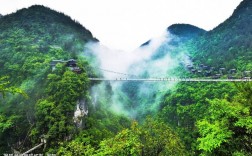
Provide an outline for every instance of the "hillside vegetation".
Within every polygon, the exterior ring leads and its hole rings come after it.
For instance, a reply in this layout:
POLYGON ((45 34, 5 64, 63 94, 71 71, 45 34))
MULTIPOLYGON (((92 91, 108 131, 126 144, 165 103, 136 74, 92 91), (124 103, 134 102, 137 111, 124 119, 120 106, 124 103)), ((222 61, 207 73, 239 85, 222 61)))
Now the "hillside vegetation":
MULTIPOLYGON (((138 93, 140 84, 126 83, 122 85, 123 98, 127 100, 124 106, 134 109, 141 104, 143 110, 138 117, 134 119, 121 114, 116 114, 109 109, 113 101, 112 95, 115 94, 109 82, 101 83, 103 94, 94 101, 91 89, 99 83, 88 81, 89 76, 96 77, 100 72, 90 67, 97 59, 90 49, 83 48, 89 42, 99 42, 87 29, 69 17, 43 6, 36 5, 26 9, 22 9, 14 13, 0 18, 0 126, 0 154, 18 152, 22 153, 40 143, 40 138, 45 137, 47 141, 46 146, 37 149, 32 153, 48 153, 62 155, 192 155, 222 155, 245 156, 251 155, 252 149, 252 84, 243 82, 232 83, 226 82, 181 82, 171 89, 165 88, 161 91, 154 90, 159 87, 152 85, 146 85, 152 89, 150 93, 138 93), (76 72, 65 63, 58 63, 53 71, 50 65, 52 60, 68 60, 75 59, 81 72, 76 72), (72 119, 78 102, 83 103, 84 110, 88 110, 87 114, 77 119, 83 123, 79 125, 72 119), (155 112, 151 112, 150 98, 157 107, 155 112), (147 95, 143 97, 139 95, 147 95)), ((174 37, 167 43, 162 44, 148 62, 155 61, 163 58, 169 53, 173 59, 182 51, 192 60, 192 64, 198 68, 200 64, 215 67, 215 73, 219 73, 219 68, 225 68, 227 73, 229 69, 236 69, 239 73, 252 70, 251 58, 252 48, 252 1, 244 0, 235 10, 232 16, 211 31, 207 31, 188 24, 174 24, 166 29, 174 37)), ((182 63, 170 72, 177 76, 198 76, 191 71, 182 63)), ((151 41, 149 41, 140 46, 147 47, 151 41)), ((142 75, 148 76, 147 72, 143 71, 142 75)))
MULTIPOLYGON (((239 82, 235 83, 202 83, 179 83, 174 90, 168 92, 162 104, 162 109, 160 115, 162 119, 171 124, 173 128, 177 130, 189 151, 193 151, 192 155, 250 155, 251 151, 252 138, 251 131, 252 122, 251 118, 252 112, 252 103, 251 98, 252 92, 252 84, 239 82)), ((243 71, 252 71, 251 62, 251 55, 252 49, 251 45, 252 19, 252 2, 248 0, 244 0, 235 10, 232 16, 211 31, 205 32, 182 45, 183 49, 186 49, 192 59, 194 68, 199 68, 200 64, 214 68, 212 73, 220 73, 219 68, 225 68, 224 72, 228 75, 230 69, 234 69, 237 71, 236 78, 241 78, 243 71)), ((187 69, 186 75, 191 76, 196 76, 187 69)), ((185 69, 178 69, 185 76, 185 69)))
POLYGON ((251 59, 252 53, 252 42, 251 44, 252 36, 252 31, 251 27, 252 23, 252 3, 248 0, 244 0, 235 10, 231 17, 212 30, 194 40, 189 44, 193 44, 192 49, 189 49, 191 53, 193 58, 199 62, 203 62, 208 65, 214 65, 218 67, 224 67, 229 69, 234 68, 240 70, 252 70, 251 59))
MULTIPOLYGON (((6 96, 0 100, 0 153, 12 153, 14 149, 21 152, 25 151, 40 143, 40 137, 45 134, 47 141, 47 145, 44 152, 49 151, 55 153, 59 147, 63 142, 73 138, 80 132, 73 121, 73 117, 76 106, 78 100, 84 100, 88 108, 91 115, 84 120, 90 121, 83 125, 87 131, 82 133, 97 133, 93 142, 96 145, 100 138, 107 137, 116 132, 124 125, 127 125, 127 120, 112 114, 103 108, 97 107, 95 114, 92 108, 89 92, 91 85, 86 75, 91 73, 89 64, 83 55, 84 51, 84 45, 90 41, 97 42, 90 32, 77 22, 65 15, 52 10, 43 6, 33 6, 29 8, 20 10, 15 13, 5 16, 0 19, 0 75, 2 78, 0 80, 1 93, 6 96), (78 74, 72 71, 63 64, 58 64, 53 72, 50 66, 51 60, 68 60, 76 58, 78 66, 82 72, 78 74), (94 124, 97 120, 106 121, 94 124), (17 92, 22 94, 13 94, 17 92), (91 132, 92 128, 96 129, 91 132), (122 124, 118 125, 120 121, 122 124)), ((41 153, 44 148, 37 150, 37 153, 41 153)))

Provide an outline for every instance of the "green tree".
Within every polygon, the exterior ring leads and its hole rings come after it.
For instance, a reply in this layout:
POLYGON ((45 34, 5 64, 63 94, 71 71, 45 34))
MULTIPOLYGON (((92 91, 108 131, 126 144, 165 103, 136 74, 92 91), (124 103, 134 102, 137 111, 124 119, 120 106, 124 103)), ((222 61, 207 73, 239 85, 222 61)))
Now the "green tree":
POLYGON ((225 154, 231 155, 238 152, 250 153, 252 149, 251 147, 252 139, 251 135, 252 130, 251 109, 247 106, 241 103, 241 96, 237 96, 232 102, 228 101, 224 99, 216 99, 209 101, 210 105, 205 115, 204 119, 197 121, 197 126, 199 130, 200 136, 197 140, 199 144, 198 145, 198 149, 203 150, 203 154, 207 154, 212 155, 213 153, 221 155, 225 154))
POLYGON ((98 151, 97 155, 129 155, 136 156, 141 154, 142 144, 140 138, 141 131, 140 130, 138 127, 136 122, 133 122, 131 129, 125 129, 120 132, 114 137, 110 139, 107 139, 101 142, 100 144, 100 148, 98 151))
POLYGON ((13 93, 11 94, 17 93, 21 94, 26 97, 27 97, 27 94, 22 90, 16 87, 8 86, 10 85, 10 81, 8 81, 8 77, 6 76, 2 77, 0 77, 0 92, 4 97, 6 94, 7 93, 13 93))
POLYGON ((144 155, 148 156, 163 155, 189 155, 185 149, 183 144, 177 135, 173 132, 171 128, 163 122, 156 120, 152 119, 148 117, 143 125, 139 125, 134 121, 130 129, 125 129, 118 133, 115 137, 105 140, 100 143, 100 148, 98 151, 97 155, 144 155))
POLYGON ((163 122, 159 120, 155 120, 148 116, 144 123, 141 127, 141 141, 143 145, 142 151, 142 155, 150 156, 159 155, 164 155, 162 156, 169 155, 187 155, 187 153, 183 144, 178 135, 174 133, 172 129, 166 124, 163 122))
POLYGON ((60 142, 68 140, 68 138, 74 134, 75 130, 75 125, 73 122, 73 116, 76 105, 79 99, 84 98, 88 103, 88 94, 87 90, 89 86, 87 77, 85 73, 77 74, 69 70, 63 65, 59 65, 54 73, 48 75, 48 86, 46 90, 46 94, 45 98, 38 101, 35 108, 36 112, 36 127, 32 130, 31 135, 35 138, 34 142, 38 140, 40 135, 46 135, 48 142, 48 146, 54 147, 58 145, 60 142))
POLYGON ((94 155, 95 151, 95 150, 89 143, 90 138, 85 138, 80 141, 77 139, 74 140, 69 143, 65 146, 61 146, 58 151, 57 154, 57 155, 68 156, 74 156, 72 155, 79 156, 89 156, 94 155), (84 141, 83 141, 84 139, 86 140, 84 141))

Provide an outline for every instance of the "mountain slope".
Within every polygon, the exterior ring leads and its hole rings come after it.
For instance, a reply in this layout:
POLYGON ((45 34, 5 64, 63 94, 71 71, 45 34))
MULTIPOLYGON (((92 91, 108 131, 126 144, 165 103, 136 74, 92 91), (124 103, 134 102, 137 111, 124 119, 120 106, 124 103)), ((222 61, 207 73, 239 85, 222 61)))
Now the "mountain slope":
POLYGON ((191 42, 194 48, 190 50, 193 55, 193 58, 199 62, 197 63, 204 62, 209 65, 220 67, 222 66, 229 69, 234 68, 241 70, 251 70, 252 68, 251 59, 252 61, 252 41, 251 43, 252 37, 252 1, 248 0, 244 0, 235 10, 231 17, 229 18, 214 29, 201 36, 201 37, 191 42))
MULTIPOLYGON (((90 41, 97 41, 90 32, 78 23, 71 20, 71 18, 61 13, 58 13, 48 8, 41 6, 33 6, 27 9, 22 9, 13 14, 7 15, 2 18, 0 24, 0 54, 1 52, 0 61, 0 66, 5 68, 0 71, 0 75, 8 74, 11 78, 15 75, 21 76, 21 79, 26 76, 31 68, 25 66, 25 61, 28 59, 31 61, 33 60, 28 58, 33 56, 38 55, 49 54, 51 58, 49 59, 59 59, 76 58, 77 54, 83 51, 84 44, 90 41), (63 51, 64 55, 56 55, 57 51, 63 51)), ((42 60, 38 60, 37 62, 41 63, 45 61, 44 59, 42 60)))
POLYGON ((66 136, 70 134, 75 127, 72 119, 76 105, 76 101, 83 98, 87 99, 88 90, 89 85, 85 68, 89 65, 80 54, 83 54, 85 44, 90 41, 97 41, 88 30, 78 23, 74 21, 69 17, 45 7, 36 5, 26 9, 22 9, 12 14, 4 16, 0 20, 0 77, 5 76, 9 76, 10 85, 19 87, 27 93, 29 98, 27 99, 21 96, 8 94, 5 98, 0 100, 0 121, 4 123, 8 123, 7 127, 0 126, 0 153, 12 153, 11 148, 15 149, 22 152, 38 143, 39 137, 43 134, 48 135, 48 148, 55 146, 60 142, 64 140, 66 136), (82 71, 81 75, 71 71, 63 65, 56 66, 56 69, 53 73, 50 64, 51 60, 58 59, 67 60, 73 58, 78 60, 78 65, 82 71), (59 128, 60 124, 65 126, 59 128))
MULTIPOLYGON (((196 37, 196 36, 204 34, 206 32, 205 30, 189 24, 174 24, 170 26, 169 26, 166 31, 171 34, 174 35, 179 38, 179 42, 185 42, 183 41, 188 40, 196 37)), ((142 44, 139 46, 141 47, 149 45, 151 41, 151 39, 142 44)), ((175 39, 174 41, 176 41, 175 39)))
MULTIPOLYGON (((167 91, 166 95, 161 103, 163 107, 161 113, 159 114, 162 118, 176 129, 186 146, 188 150, 193 151, 193 155, 250 155, 251 151, 251 119, 252 105, 251 95, 252 91, 251 83, 229 82, 194 82, 196 83, 181 82, 172 91, 167 91), (240 110, 248 109, 246 113, 240 110)), ((207 67, 215 67, 210 69, 212 75, 220 72, 219 68, 225 68, 225 75, 229 69, 236 69, 237 73, 234 74, 235 78, 239 78, 245 70, 249 73, 252 69, 252 18, 252 0, 243 0, 240 4, 229 18, 212 30, 199 35, 181 46, 176 48, 181 48, 186 50, 192 58, 194 69, 200 71, 198 74, 188 74, 188 77, 195 76, 202 76, 202 70, 209 71, 207 67), (199 66, 203 65, 203 68, 199 66)), ((184 68, 175 72, 180 72, 180 76, 187 76, 184 68)), ((251 74, 247 76, 252 77, 251 74)))

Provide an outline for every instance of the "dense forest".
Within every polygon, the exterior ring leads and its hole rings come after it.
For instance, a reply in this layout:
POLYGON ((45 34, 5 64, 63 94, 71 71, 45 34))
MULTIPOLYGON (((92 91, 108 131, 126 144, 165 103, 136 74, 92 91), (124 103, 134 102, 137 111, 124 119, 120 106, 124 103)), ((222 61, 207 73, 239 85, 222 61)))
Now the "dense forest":
MULTIPOLYGON (((165 87, 161 85, 132 82, 124 82, 120 87, 120 91, 114 90, 112 82, 102 82, 90 81, 88 77, 100 77, 104 74, 92 65, 99 65, 99 61, 92 48, 85 46, 91 42, 95 44, 100 42, 88 30, 79 23, 68 16, 43 6, 36 5, 31 7, 22 9, 14 13, 0 17, 0 155, 14 153, 23 153, 41 143, 41 138, 46 139, 46 143, 31 153, 38 153, 64 155, 193 155, 222 155, 245 156, 252 155, 252 84, 248 82, 181 82, 165 87), (137 112, 137 116, 117 112, 110 109, 115 101, 123 104, 122 108, 130 113, 137 112), (75 117, 80 105, 84 115, 75 117), (99 95, 93 96, 94 88, 98 88, 99 95), (74 67, 70 65, 72 59, 76 60, 74 67), (146 92, 141 91, 141 87, 148 88, 146 92), (53 60, 62 63, 52 64, 53 60), (113 100, 116 94, 117 100, 113 100)), ((252 46, 252 1, 244 0, 229 18, 211 31, 207 31, 188 24, 175 24, 167 28, 170 40, 165 40, 155 51, 148 61, 133 63, 134 69, 143 68, 142 64, 147 64, 139 75, 146 78, 153 74, 149 67, 155 63, 148 63, 167 59, 176 60, 172 68, 167 68, 163 76, 193 77, 215 75, 221 71, 220 78, 227 78, 231 71, 235 72, 232 76, 239 78, 246 72, 246 77, 251 76, 252 66, 251 62, 252 46), (201 68, 212 66, 211 70, 202 70, 195 74, 192 68, 201 68), (186 64, 182 57, 190 59, 190 65, 186 64)), ((143 44, 140 48, 148 48, 151 44, 151 40, 143 44)), ((132 66, 129 73, 134 73, 132 66)))

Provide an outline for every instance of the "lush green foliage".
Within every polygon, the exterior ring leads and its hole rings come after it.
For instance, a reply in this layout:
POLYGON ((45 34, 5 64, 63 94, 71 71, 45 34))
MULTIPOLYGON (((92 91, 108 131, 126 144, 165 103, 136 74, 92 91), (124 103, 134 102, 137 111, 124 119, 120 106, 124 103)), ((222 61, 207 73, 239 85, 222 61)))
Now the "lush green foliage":
POLYGON ((1 68, 0 73, 0 90, 1 94, 5 95, 5 98, 0 101, 1 127, 0 140, 0 153, 6 152, 10 152, 11 148, 22 151, 26 150, 38 143, 39 136, 43 134, 47 134, 48 140, 52 147, 57 145, 59 140, 63 141, 66 136, 73 133, 75 127, 72 121, 76 103, 79 98, 83 98, 87 100, 87 104, 89 99, 88 95, 89 83, 87 79, 86 69, 89 68, 88 64, 80 54, 83 53, 84 45, 89 41, 97 41, 93 38, 91 33, 78 23, 73 21, 69 17, 62 14, 41 6, 33 6, 29 8, 20 10, 13 14, 7 15, 0 19, 0 64, 1 68), (54 59, 69 59, 71 58, 78 59, 78 66, 83 70, 82 74, 77 74, 67 69, 64 65, 52 73, 50 66, 50 61, 54 59), (16 93, 27 94, 29 98, 18 95, 6 94, 7 93, 16 93), (5 77, 9 77, 8 81, 5 77))
POLYGON ((227 69, 235 68, 241 71, 248 70, 252 70, 251 58, 252 60, 252 46, 251 42, 252 38, 252 30, 251 28, 252 22, 251 18, 247 18, 252 14, 252 5, 250 0, 244 0, 236 9, 231 17, 214 29, 195 39, 188 45, 188 49, 192 55, 193 59, 197 62, 194 63, 203 63, 210 66, 214 65, 217 69, 223 67, 227 69))
POLYGON ((38 100, 35 106, 36 126, 32 131, 31 134, 32 135, 38 136, 34 138, 39 138, 40 134, 46 135, 47 141, 49 146, 56 144, 62 140, 66 140, 74 131, 75 127, 72 119, 77 100, 83 98, 87 101, 89 97, 87 91, 89 87, 86 73, 78 74, 68 70, 64 72, 64 68, 63 70, 62 67, 58 67, 54 73, 48 75, 48 85, 44 94, 44 98, 38 100))
MULTIPOLYGON (((179 83, 173 91, 168 91, 162 105, 162 110, 159 116, 167 122, 171 124, 172 127, 178 131, 180 137, 185 143, 187 149, 194 155, 250 155, 252 142, 251 133, 251 107, 252 103, 251 98, 251 83, 179 83)), ((251 33, 251 19, 246 18, 251 15, 252 7, 252 3, 248 0, 244 0, 237 8, 231 17, 214 29, 198 36, 187 42, 183 46, 193 58, 194 64, 202 64, 215 67, 217 70, 221 67, 228 69, 236 68, 241 77, 241 72, 246 70, 251 71, 251 54, 252 48, 250 43, 251 33)), ((186 71, 182 70, 181 73, 186 71)))
POLYGON ((151 119, 152 118, 148 117, 143 125, 139 126, 135 121, 132 123, 131 128, 124 129, 118 133, 118 134, 111 138, 106 139, 100 142, 99 148, 95 151, 89 143, 91 139, 87 137, 81 140, 77 139, 72 141, 65 146, 60 148, 58 154, 63 155, 75 155, 76 153, 86 155, 135 155, 135 156, 140 155, 152 156, 155 155, 187 155, 184 147, 181 141, 168 125, 160 121, 151 119))
POLYGON ((11 87, 7 86, 11 83, 8 81, 7 82, 8 77, 4 76, 6 77, 0 77, 0 94, 2 94, 3 98, 6 94, 7 93, 13 93, 11 94, 17 93, 21 94, 26 97, 27 97, 27 94, 24 93, 24 91, 18 88, 14 87, 11 87))
MULTIPOLYGON (((165 90, 165 96, 160 98, 159 113, 148 112, 140 115, 139 124, 135 121, 131 122, 127 117, 113 113, 108 109, 112 101, 111 95, 112 91, 109 83, 105 84, 104 92, 110 93, 98 98, 94 106, 91 100, 89 90, 96 83, 90 83, 87 78, 91 73, 93 77, 97 71, 90 71, 89 61, 80 54, 85 53, 84 46, 88 41, 96 41, 92 34, 77 22, 73 22, 69 17, 51 10, 42 6, 33 6, 27 9, 20 10, 15 13, 0 18, 0 77, 0 93, 5 96, 0 102, 0 153, 11 153, 14 149, 22 152, 29 149, 39 143, 42 134, 48 139, 45 148, 39 149, 35 152, 54 153, 61 155, 202 155, 249 155, 252 151, 252 84, 248 83, 180 83, 171 90, 165 90), (88 110, 88 114, 82 118, 83 122, 82 127, 78 128, 73 121, 74 112, 78 100, 85 100, 85 106, 88 110), (78 74, 72 71, 64 64, 58 64, 53 72, 50 67, 50 61, 54 59, 70 59, 75 58, 82 72, 78 74), (145 117, 149 113, 152 117, 145 117), (20 93, 24 96, 13 93, 20 93)), ((245 0, 235 11, 233 15, 226 21, 213 30, 207 32, 190 25, 173 25, 168 30, 180 39, 172 41, 174 48, 171 54, 173 58, 179 50, 188 51, 196 64, 202 63, 216 67, 235 68, 239 70, 251 70, 251 54, 252 50, 251 41, 251 18, 252 4, 250 0, 245 0)), ((145 97, 139 97, 133 93, 137 92, 138 86, 124 83, 123 90, 129 98, 124 107, 134 108, 135 101, 144 103, 145 97)), ((165 43, 152 59, 162 58, 167 49, 165 43)), ((180 76, 185 74, 185 70, 180 67, 175 73, 180 76)), ((148 94, 149 98, 162 95, 158 92, 154 94, 148 94)), ((95 61, 95 57, 90 60, 95 61)), ((186 75, 191 75, 188 71, 186 75)))
POLYGON ((246 96, 251 94, 251 84, 236 84, 236 85, 228 83, 209 84, 203 83, 191 84, 186 83, 177 85, 177 89, 173 91, 173 93, 168 94, 163 104, 163 108, 161 114, 158 115, 167 122, 171 124, 173 128, 177 130, 182 139, 185 143, 186 147, 191 151, 193 151, 197 154, 201 153, 207 155, 231 155, 238 152, 245 154, 251 151, 251 116, 251 100, 246 96), (244 88, 247 88, 245 92, 244 94, 244 88), (242 88, 240 91, 237 87, 242 88))

